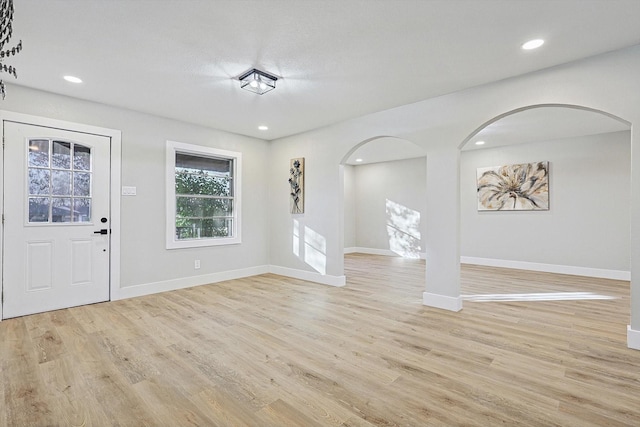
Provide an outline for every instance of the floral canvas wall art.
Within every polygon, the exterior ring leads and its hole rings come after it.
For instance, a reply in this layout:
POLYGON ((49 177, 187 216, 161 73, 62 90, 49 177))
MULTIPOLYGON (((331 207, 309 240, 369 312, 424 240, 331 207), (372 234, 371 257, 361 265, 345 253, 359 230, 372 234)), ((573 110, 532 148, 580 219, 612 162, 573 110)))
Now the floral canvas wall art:
POLYGON ((299 214, 304 213, 304 158, 297 158, 295 159, 291 159, 290 164, 290 176, 288 181, 290 185, 290 212, 293 214, 299 214))
POLYGON ((480 168, 477 169, 477 183, 478 211, 495 210, 549 210, 549 166, 548 161, 540 162, 480 168))

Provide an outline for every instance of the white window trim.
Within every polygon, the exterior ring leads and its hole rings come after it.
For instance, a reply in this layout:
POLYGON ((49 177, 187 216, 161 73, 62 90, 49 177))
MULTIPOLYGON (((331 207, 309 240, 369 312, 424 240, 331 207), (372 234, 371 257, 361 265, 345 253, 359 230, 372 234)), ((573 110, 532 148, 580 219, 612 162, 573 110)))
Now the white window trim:
POLYGON ((166 249, 173 249, 226 245, 241 243, 241 175, 242 153, 167 140, 166 147, 166 249), (175 235, 176 211, 175 176, 175 161, 176 153, 183 153, 204 156, 232 159, 234 168, 233 173, 234 196, 233 217, 233 237, 227 238, 207 238, 183 240, 176 240, 175 235))

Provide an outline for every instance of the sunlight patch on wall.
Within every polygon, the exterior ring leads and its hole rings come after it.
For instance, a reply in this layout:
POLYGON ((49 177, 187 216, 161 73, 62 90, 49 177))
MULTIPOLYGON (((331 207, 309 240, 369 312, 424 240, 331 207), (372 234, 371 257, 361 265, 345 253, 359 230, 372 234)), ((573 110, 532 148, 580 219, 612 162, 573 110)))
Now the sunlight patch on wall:
POLYGON ((617 299, 617 297, 596 294, 591 292, 560 292, 552 293, 537 293, 515 294, 488 294, 466 295, 461 295, 463 300, 475 302, 488 302, 511 301, 537 301, 590 300, 608 300, 617 299))
POLYGON ((305 225, 304 232, 304 241, 305 243, 304 248, 305 252, 304 257, 306 263, 322 275, 326 274, 326 238, 305 225))
POLYGON ((421 249, 420 244, 421 234, 419 230, 420 226, 420 212, 411 209, 405 206, 387 199, 386 200, 387 231, 389 238, 389 249, 395 253, 405 258, 420 258, 421 249))
POLYGON ((302 260, 308 265, 322 275, 326 275, 326 262, 327 264, 326 249, 327 245, 325 237, 308 227, 301 224, 299 220, 295 219, 292 222, 292 252, 298 259, 302 260))

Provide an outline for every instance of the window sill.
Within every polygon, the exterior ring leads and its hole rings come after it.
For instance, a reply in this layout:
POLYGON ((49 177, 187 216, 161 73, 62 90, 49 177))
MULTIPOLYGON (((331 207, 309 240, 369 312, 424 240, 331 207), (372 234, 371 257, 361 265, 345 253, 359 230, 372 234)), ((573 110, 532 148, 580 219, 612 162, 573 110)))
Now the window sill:
POLYGON ((196 239, 174 240, 166 242, 166 249, 177 249, 188 248, 207 247, 220 246, 240 244, 242 239, 239 237, 234 238, 196 239))

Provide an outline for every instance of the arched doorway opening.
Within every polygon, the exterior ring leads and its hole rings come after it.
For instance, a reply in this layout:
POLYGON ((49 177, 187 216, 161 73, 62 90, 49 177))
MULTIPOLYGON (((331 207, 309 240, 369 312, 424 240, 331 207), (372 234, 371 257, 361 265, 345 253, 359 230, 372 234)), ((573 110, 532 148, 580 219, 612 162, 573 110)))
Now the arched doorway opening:
MULTIPOLYGON (((358 259, 355 254, 373 256, 392 257, 396 260, 386 259, 382 261, 392 263, 394 268, 404 268, 403 265, 415 268, 419 264, 424 272, 424 262, 417 263, 403 262, 402 259, 413 260, 424 259, 424 241, 425 231, 424 217, 426 210, 426 154, 421 147, 408 140, 387 136, 378 136, 360 142, 345 154, 340 165, 343 178, 344 204, 344 250, 347 258, 345 264, 358 259)), ((424 288, 424 276, 423 271, 419 276, 421 283, 414 296, 417 300, 424 288)), ((346 267, 347 280, 350 269, 346 267)), ((382 263, 373 268, 382 268, 382 263)))
MULTIPOLYGON (((488 121, 473 132, 460 146, 460 249, 463 269, 467 264, 587 277, 628 281, 630 277, 629 219, 630 203, 630 123, 604 112, 574 105, 546 104, 526 107, 511 111, 488 121), (508 209, 482 209, 477 182, 487 168, 539 163, 545 162, 548 175, 548 204, 545 209, 512 210, 508 209)), ((554 286, 511 287, 505 282, 504 287, 478 288, 472 294, 463 286, 463 300, 499 300, 606 299, 607 295, 601 295, 593 288, 577 289, 573 292, 554 292, 554 286)), ((491 197, 499 197, 499 192, 506 189, 496 187, 491 197)))

